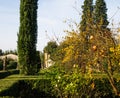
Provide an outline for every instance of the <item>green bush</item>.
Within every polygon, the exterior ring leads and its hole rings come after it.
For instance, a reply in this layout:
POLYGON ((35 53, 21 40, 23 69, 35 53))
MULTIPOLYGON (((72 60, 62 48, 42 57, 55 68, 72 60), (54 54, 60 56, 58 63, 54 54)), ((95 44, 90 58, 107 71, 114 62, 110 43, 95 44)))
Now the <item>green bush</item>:
MULTIPOLYGON (((48 79, 38 79, 22 78, 19 80, 18 78, 18 82, 14 83, 11 87, 1 92, 0 91, 0 96, 10 96, 20 98, 60 98, 62 95, 62 98, 120 98, 116 96, 115 95, 112 90, 112 88, 110 84, 108 79, 106 78, 94 78, 96 79, 90 78, 84 78, 78 75, 79 76, 74 75, 73 77, 72 73, 70 77, 70 75, 60 76, 54 80, 48 79), (56 84, 57 82, 57 86, 56 84)), ((117 87, 120 91, 120 80, 119 80, 115 82, 117 85, 117 87)))
POLYGON ((20 80, 12 85, 11 87, 1 92, 0 91, 0 96, 14 96, 16 98, 16 97, 19 98, 17 97, 22 98, 56 98, 54 97, 56 96, 52 95, 51 90, 51 80, 47 79, 36 79, 34 80, 28 79, 24 80, 20 80))
MULTIPOLYGON (((74 73, 61 74, 57 75, 53 81, 52 79, 52 83, 51 83, 54 89, 53 90, 54 95, 59 95, 56 97, 60 97, 62 96, 67 98, 71 97, 69 98, 117 98, 117 96, 115 96, 112 86, 111 86, 109 81, 108 78, 91 78, 88 76, 85 77, 84 75, 78 73, 72 72, 74 73)), ((116 85, 120 92, 120 80, 117 80, 117 82, 115 78, 115 81, 116 85)))
MULTIPOLYGON (((17 62, 11 59, 7 59, 6 63, 7 69, 6 67, 7 70, 12 69, 16 69, 17 67, 17 62)), ((3 70, 3 62, 4 61, 0 60, 0 70, 3 70)))
POLYGON ((0 60, 0 70, 3 70, 3 62, 4 61, 0 60))
POLYGON ((17 62, 15 61, 9 61, 9 65, 7 65, 7 70, 12 69, 16 69, 17 67, 17 62))
POLYGON ((0 79, 1 79, 13 74, 19 74, 19 70, 11 70, 7 71, 1 71, 0 74, 0 79))

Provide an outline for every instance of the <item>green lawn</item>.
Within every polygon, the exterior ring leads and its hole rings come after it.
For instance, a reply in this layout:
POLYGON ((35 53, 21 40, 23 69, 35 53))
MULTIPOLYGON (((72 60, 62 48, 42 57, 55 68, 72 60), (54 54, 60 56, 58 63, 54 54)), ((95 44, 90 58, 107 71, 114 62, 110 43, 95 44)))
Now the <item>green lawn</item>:
POLYGON ((17 80, 5 78, 6 79, 0 79, 0 92, 8 88, 13 84, 16 82, 17 82, 17 80))

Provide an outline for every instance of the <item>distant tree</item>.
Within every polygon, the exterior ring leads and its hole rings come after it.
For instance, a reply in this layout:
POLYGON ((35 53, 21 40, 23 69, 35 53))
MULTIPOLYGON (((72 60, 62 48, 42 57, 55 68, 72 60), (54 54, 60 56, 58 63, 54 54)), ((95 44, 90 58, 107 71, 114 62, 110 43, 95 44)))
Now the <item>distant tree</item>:
POLYGON ((57 47, 57 43, 55 41, 52 41, 48 42, 46 47, 44 48, 44 52, 46 52, 50 54, 54 52, 54 51, 57 47))
POLYGON ((104 0, 96 0, 94 11, 94 21, 96 25, 99 25, 97 26, 101 29, 103 29, 107 28, 107 27, 109 23, 107 19, 107 11, 106 4, 104 0))
POLYGON ((0 51, 0 55, 4 54, 3 53, 1 48, 0 51))
POLYGON ((48 42, 46 47, 44 48, 44 52, 48 53, 49 55, 50 53, 50 57, 53 61, 55 59, 54 55, 55 57, 55 53, 57 50, 58 45, 57 44, 55 41, 51 41, 49 42, 48 42))
POLYGON ((37 65, 36 56, 36 51, 37 35, 37 8, 38 8, 37 4, 38 0, 20 0, 20 25, 18 37, 18 50, 19 62, 20 72, 23 74, 32 75, 30 74, 35 74, 37 70, 37 66, 36 63, 37 65))
POLYGON ((2 53, 5 55, 9 54, 13 54, 17 55, 17 50, 7 50, 2 53))

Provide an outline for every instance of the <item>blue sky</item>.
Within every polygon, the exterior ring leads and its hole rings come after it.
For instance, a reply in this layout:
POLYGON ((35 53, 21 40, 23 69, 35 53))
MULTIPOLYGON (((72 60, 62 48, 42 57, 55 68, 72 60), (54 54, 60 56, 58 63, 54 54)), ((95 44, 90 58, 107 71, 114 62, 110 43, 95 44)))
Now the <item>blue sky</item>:
MULTIPOLYGON (((38 38, 37 49, 41 51, 47 43, 49 41, 55 39, 55 35, 56 36, 60 39, 65 35, 64 30, 68 29, 68 25, 64 23, 65 20, 70 19, 71 19, 79 23, 80 19, 80 17, 78 13, 74 8, 74 7, 78 9, 80 13, 82 11, 81 9, 81 5, 82 5, 84 0, 39 0, 38 7, 39 5, 38 12, 38 38)), ((20 0, 0 0, 0 49, 4 50, 2 51, 13 49, 11 50, 17 49, 17 34, 19 30, 19 6, 20 0)), ((110 19, 118 9, 117 7, 120 7, 120 0, 105 0, 107 4, 108 12, 108 19, 110 19)), ((119 19, 120 13, 120 9, 117 13, 110 21, 110 23, 113 19, 115 23, 116 24, 120 22, 120 17, 119 19)))

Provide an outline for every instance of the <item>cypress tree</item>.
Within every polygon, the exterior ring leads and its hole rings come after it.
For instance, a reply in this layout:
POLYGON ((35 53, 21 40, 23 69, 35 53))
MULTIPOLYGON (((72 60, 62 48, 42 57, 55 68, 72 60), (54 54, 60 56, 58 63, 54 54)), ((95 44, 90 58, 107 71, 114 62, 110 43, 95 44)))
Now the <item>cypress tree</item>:
POLYGON ((37 69, 36 53, 36 49, 37 37, 37 8, 38 8, 37 4, 38 0, 20 0, 20 25, 18 37, 18 42, 16 43, 18 43, 17 47, 18 47, 19 64, 20 72, 23 74, 31 75, 36 73, 37 69))
POLYGON ((84 44, 83 48, 84 50, 88 50, 89 45, 88 47, 89 41, 88 42, 89 38, 89 35, 90 37, 93 22, 93 0, 84 0, 84 5, 82 7, 83 11, 81 12, 83 13, 81 18, 80 27, 80 36, 82 40, 82 41, 84 44))
POLYGON ((82 41, 84 44, 84 45, 83 49, 88 50, 88 42, 89 44, 88 40, 91 32, 93 20, 93 0, 85 0, 84 3, 84 5, 82 7, 83 11, 81 12, 83 13, 82 16, 80 24, 80 35, 82 39, 82 41))
POLYGON ((107 27, 109 23, 107 19, 107 11, 106 4, 104 0, 96 0, 94 12, 94 21, 97 26, 101 29, 103 29, 107 28, 107 27))
MULTIPOLYGON (((89 44, 89 38, 92 32, 91 29, 92 29, 93 19, 93 0, 84 0, 84 3, 82 7, 83 12, 82 10, 82 15, 80 25, 80 36, 81 42, 82 43, 81 46, 82 51, 81 49, 82 53, 79 55, 83 55, 83 56, 88 54, 89 52, 90 44, 89 46, 90 42, 89 44)), ((87 58, 86 57, 83 61, 83 64, 81 65, 83 69, 84 74, 86 71, 86 67, 87 63, 86 65, 87 58)))
POLYGON ((93 0, 85 0, 84 3, 83 7, 82 5, 83 12, 82 10, 83 15, 82 13, 82 19, 80 23, 80 31, 83 32, 89 29, 92 21, 93 16, 92 18, 93 8, 93 0))

